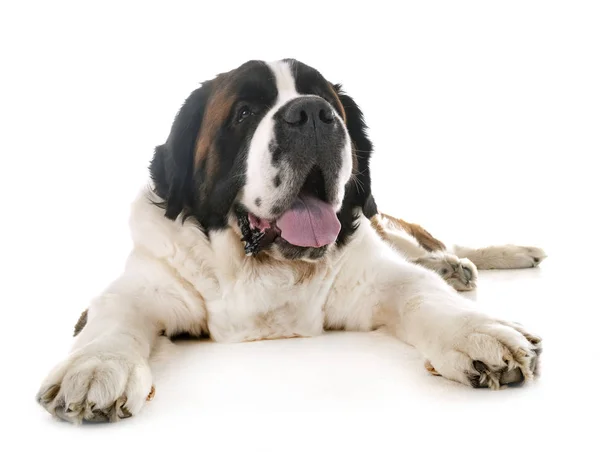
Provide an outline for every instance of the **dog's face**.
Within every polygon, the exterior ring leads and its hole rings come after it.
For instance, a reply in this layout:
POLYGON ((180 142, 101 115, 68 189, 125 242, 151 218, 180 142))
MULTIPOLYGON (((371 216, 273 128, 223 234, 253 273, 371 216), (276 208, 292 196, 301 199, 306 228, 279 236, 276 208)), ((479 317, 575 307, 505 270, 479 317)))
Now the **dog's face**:
POLYGON ((204 84, 190 95, 177 115, 166 143, 157 148, 150 168, 156 193, 163 199, 167 217, 174 219, 181 214, 185 218, 194 217, 206 232, 232 227, 239 232, 247 243, 246 250, 250 255, 263 251, 281 258, 315 260, 321 258, 334 244, 342 246, 352 234, 359 208, 371 217, 375 208, 370 191, 369 160, 371 149, 360 110, 351 98, 341 92, 339 85, 332 85, 316 70, 295 60, 272 62, 251 61, 204 84))

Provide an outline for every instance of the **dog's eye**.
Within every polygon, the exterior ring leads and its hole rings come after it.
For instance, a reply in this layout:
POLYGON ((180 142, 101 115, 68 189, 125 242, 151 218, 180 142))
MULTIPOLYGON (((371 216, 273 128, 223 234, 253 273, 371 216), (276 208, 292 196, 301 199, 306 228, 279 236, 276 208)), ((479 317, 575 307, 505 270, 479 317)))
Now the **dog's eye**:
POLYGON ((246 119, 246 118, 252 114, 252 113, 249 107, 245 106, 239 110, 237 118, 237 122, 240 123, 246 119))

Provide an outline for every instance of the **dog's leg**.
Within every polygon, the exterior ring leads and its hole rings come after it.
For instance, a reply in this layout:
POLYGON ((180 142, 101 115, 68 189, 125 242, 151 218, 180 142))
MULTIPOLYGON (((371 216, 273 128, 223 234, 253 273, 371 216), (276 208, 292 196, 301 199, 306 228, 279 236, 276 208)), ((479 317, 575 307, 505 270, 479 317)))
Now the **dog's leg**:
POLYGON ((406 236, 410 237, 410 241, 421 248, 421 255, 423 252, 430 252, 445 251, 446 247, 444 243, 434 237, 420 225, 408 222, 383 213, 378 213, 370 219, 371 224, 381 237, 386 241, 401 250, 405 246, 403 242, 396 239, 400 237, 404 240, 406 236))
POLYGON ((467 258, 460 258, 446 251, 445 245, 434 237, 419 225, 408 223, 385 214, 378 214, 370 220, 373 227, 380 237, 393 248, 409 260, 434 271, 444 278, 453 288, 459 291, 466 291, 473 290, 476 286, 478 274, 476 266, 467 258))
POLYGON ((454 246, 448 247, 420 226, 382 213, 371 217, 371 225, 381 238, 408 259, 438 273, 454 288, 459 291, 467 291, 475 288, 478 276, 477 269, 513 269, 537 267, 546 257, 546 253, 540 248, 511 245, 493 246, 482 248, 471 248, 460 246, 454 246))
POLYGON ((381 222, 372 218, 371 223, 375 230, 382 239, 396 251, 398 252, 408 259, 413 260, 427 256, 431 253, 423 248, 413 236, 404 230, 388 226, 385 222, 381 222))
POLYGON ((532 378, 537 368, 538 356, 541 350, 541 338, 529 333, 520 325, 490 316, 452 289, 435 273, 404 260, 381 241, 367 226, 362 237, 357 238, 357 244, 346 262, 351 262, 338 277, 332 291, 332 297, 325 305, 326 327, 353 330, 367 330, 382 328, 402 340, 416 347, 430 363, 430 368, 445 377, 475 387, 487 387, 495 389, 510 383, 517 383, 532 378))
POLYGON ((493 246, 475 249, 459 246, 454 246, 454 252, 458 257, 468 259, 473 262, 478 269, 513 269, 537 267, 547 256, 545 252, 540 248, 511 245, 505 245, 501 246, 493 246))
POLYGON ((185 286, 161 264, 134 253, 130 257, 124 274, 95 299, 77 324, 75 341, 69 356, 52 370, 42 384, 37 396, 38 402, 52 414, 65 420, 77 423, 84 421, 113 421, 136 414, 152 391, 152 377, 149 365, 149 359, 161 333, 171 335, 180 332, 200 334, 206 331, 206 317, 204 308, 193 288, 185 286))

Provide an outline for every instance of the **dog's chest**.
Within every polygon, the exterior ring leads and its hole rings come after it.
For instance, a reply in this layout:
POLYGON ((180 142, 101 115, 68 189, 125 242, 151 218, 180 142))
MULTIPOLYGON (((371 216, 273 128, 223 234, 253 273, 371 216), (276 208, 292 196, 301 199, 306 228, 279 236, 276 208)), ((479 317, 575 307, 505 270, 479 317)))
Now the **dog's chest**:
POLYGON ((301 262, 284 262, 250 257, 231 252, 239 246, 239 237, 226 235, 222 237, 211 237, 216 259, 212 263, 218 289, 205 298, 210 334, 216 341, 234 342, 294 337, 311 336, 322 333, 323 325, 323 307, 333 279, 329 266, 325 263, 318 265, 301 262))
POLYGON ((300 262, 272 261, 245 256, 238 236, 228 229, 212 235, 207 239, 198 228, 190 224, 175 224, 155 214, 148 222, 137 221, 134 237, 137 243, 171 268, 170 273, 194 289, 187 292, 194 295, 195 302, 204 306, 210 335, 217 341, 234 342, 291 337, 309 336, 320 334, 323 328, 323 307, 333 282, 332 265, 326 261, 316 265, 300 262))
POLYGON ((314 275, 307 281, 297 281, 294 274, 284 275, 280 272, 266 273, 259 277, 241 272, 235 281, 221 282, 219 295, 206 300, 206 304, 210 334, 216 341, 235 342, 269 339, 312 336, 322 332, 323 324, 323 307, 331 284, 324 274, 314 275))

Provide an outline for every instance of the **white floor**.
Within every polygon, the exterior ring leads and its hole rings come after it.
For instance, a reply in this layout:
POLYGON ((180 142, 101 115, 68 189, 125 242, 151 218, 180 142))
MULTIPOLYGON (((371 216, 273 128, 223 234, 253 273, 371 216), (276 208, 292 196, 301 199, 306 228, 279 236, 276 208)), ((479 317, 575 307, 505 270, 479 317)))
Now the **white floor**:
MULTIPOLYGON (((43 367, 34 365, 35 373, 23 375, 22 383, 28 386, 28 398, 13 401, 14 393, 8 393, 8 408, 23 411, 19 417, 32 433, 18 437, 19 444, 41 445, 50 442, 54 447, 70 449, 73 443, 91 451, 124 446, 153 450, 179 448, 206 450, 322 450, 371 450, 378 446, 393 450, 431 450, 443 448, 507 450, 556 446, 591 451, 598 444, 594 426, 597 422, 596 359, 598 342, 588 354, 589 319, 581 319, 577 312, 593 299, 578 297, 571 278, 563 278, 571 264, 552 257, 539 269, 482 272, 476 302, 506 317, 525 323, 545 338, 542 378, 530 385, 498 391, 476 390, 428 374, 416 350, 380 333, 331 333, 322 337, 228 345, 186 339, 175 344, 166 359, 156 367, 156 395, 139 416, 115 424, 76 427, 54 420, 32 401, 43 367)), ((36 358, 49 365, 61 356, 60 348, 68 343, 67 333, 50 329, 37 347, 52 353, 36 358)))
POLYGON ((388 10, 371 2, 321 2, 311 7, 307 1, 258 7, 256 2, 192 2, 184 8, 168 3, 103 2, 102 9, 85 2, 61 7, 55 2, 8 2, 0 33, 3 38, 0 107, 0 385, 0 450, 163 451, 167 452, 272 451, 497 451, 600 450, 598 434, 599 314, 598 163, 600 111, 599 2, 388 2, 388 10), (363 109, 376 149, 372 164, 373 190, 383 211, 423 225, 435 236, 464 245, 512 243, 543 246, 550 256, 540 269, 482 273, 475 303, 525 325, 544 338, 541 379, 532 385, 500 391, 474 390, 428 374, 415 350, 380 334, 335 333, 316 338, 227 345, 199 342, 178 343, 169 359, 156 370, 156 396, 137 417, 112 425, 74 427, 54 420, 33 401, 42 378, 68 352, 73 324, 92 298, 119 272, 130 246, 127 224, 128 206, 145 177, 154 146, 163 143, 180 103, 197 84, 252 58, 271 60, 291 56, 318 68, 333 83, 341 83, 363 109))

